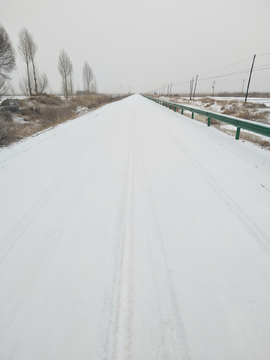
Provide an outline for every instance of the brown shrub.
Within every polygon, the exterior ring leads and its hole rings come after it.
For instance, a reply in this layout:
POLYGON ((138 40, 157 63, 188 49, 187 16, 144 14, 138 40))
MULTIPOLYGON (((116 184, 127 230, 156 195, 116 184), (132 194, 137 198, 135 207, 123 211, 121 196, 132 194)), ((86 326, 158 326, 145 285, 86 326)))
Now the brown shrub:
POLYGON ((235 114, 239 111, 239 107, 237 103, 233 103, 228 106, 225 106, 225 108, 220 110, 222 111, 222 113, 226 115, 231 115, 235 116, 235 114))
POLYGON ((74 117, 74 111, 76 107, 76 105, 71 103, 67 106, 57 107, 51 106, 47 106, 40 109, 40 120, 44 123, 52 124, 54 123, 56 124, 65 120, 66 120, 70 119, 74 117))
POLYGON ((256 111, 252 109, 247 108, 243 108, 243 109, 239 111, 236 115, 237 117, 248 120, 253 120, 255 119, 257 115, 257 111, 256 111))
POLYGON ((63 102, 60 97, 53 95, 44 94, 40 95, 37 95, 30 97, 28 101, 31 102, 35 102, 46 105, 56 105, 60 106, 63 102))
POLYGON ((91 103, 87 105, 87 108, 91 109, 95 109, 97 106, 97 104, 95 103, 91 103))
POLYGON ((19 111, 22 115, 27 116, 32 116, 33 114, 33 110, 32 112, 31 108, 22 108, 24 109, 20 109, 20 111, 19 111))
POLYGON ((12 122, 7 122, 4 120, 0 118, 0 145, 5 145, 14 140, 16 136, 16 130, 17 124, 16 124, 12 122))
POLYGON ((209 97, 204 97, 206 98, 202 98, 200 101, 203 103, 207 103, 214 104, 215 102, 215 100, 209 97))
POLYGON ((0 114, 0 119, 1 119, 7 122, 12 122, 12 116, 10 111, 1 111, 0 114))
POLYGON ((264 103, 255 103, 247 102, 243 104, 245 108, 252 109, 268 108, 267 107, 264 103))

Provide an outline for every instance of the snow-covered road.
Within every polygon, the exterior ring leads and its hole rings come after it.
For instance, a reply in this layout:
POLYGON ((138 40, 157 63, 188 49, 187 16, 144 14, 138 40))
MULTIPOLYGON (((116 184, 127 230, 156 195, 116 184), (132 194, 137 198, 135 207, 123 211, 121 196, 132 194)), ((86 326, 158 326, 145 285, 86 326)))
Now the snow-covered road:
POLYGON ((106 106, 0 151, 0 217, 1 221, 0 260, 0 360, 87 360, 91 359, 174 360, 270 360, 270 153, 246 142, 237 141, 227 135, 165 108, 137 94, 124 100, 106 106))

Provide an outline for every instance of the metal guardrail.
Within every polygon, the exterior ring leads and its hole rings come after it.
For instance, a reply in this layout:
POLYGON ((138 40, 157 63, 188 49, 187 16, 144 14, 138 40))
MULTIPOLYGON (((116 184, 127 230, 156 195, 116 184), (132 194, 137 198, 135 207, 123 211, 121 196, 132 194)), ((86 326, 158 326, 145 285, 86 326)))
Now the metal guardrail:
POLYGON ((236 134, 235 138, 239 141, 240 134, 240 130, 243 129, 265 136, 270 137, 270 126, 266 125, 260 124, 246 120, 241 120, 238 118, 224 115, 188 106, 170 102, 162 99, 156 98, 151 97, 146 95, 141 95, 160 104, 176 111, 177 108, 181 109, 181 114, 183 114, 184 110, 190 111, 192 114, 191 118, 194 119, 194 113, 199 114, 207 118, 207 125, 210 126, 212 119, 232 125, 236 127, 236 134))

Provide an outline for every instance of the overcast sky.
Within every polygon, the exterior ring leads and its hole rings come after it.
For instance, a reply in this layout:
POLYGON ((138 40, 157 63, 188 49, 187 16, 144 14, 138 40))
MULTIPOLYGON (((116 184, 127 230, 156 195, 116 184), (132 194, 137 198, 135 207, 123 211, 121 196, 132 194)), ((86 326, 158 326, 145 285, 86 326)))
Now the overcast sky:
POLYGON ((246 86, 253 55, 257 54, 254 74, 249 91, 270 91, 270 0, 78 0, 74 1, 62 0, 0 0, 0 21, 9 35, 17 54, 17 70, 12 73, 12 83, 19 92, 19 79, 25 75, 25 65, 22 61, 18 52, 18 34, 21 28, 26 27, 32 34, 39 47, 36 60, 39 71, 47 74, 52 92, 59 92, 61 88, 61 79, 57 69, 58 58, 61 48, 66 51, 73 63, 75 90, 82 89, 82 68, 85 60, 89 63, 95 74, 100 92, 117 93, 128 92, 130 87, 132 92, 143 92, 160 89, 164 85, 173 84, 173 92, 189 92, 189 79, 199 74, 197 91, 211 91, 215 80, 215 92, 226 91, 242 91, 243 82, 246 86), (236 75, 223 77, 219 76, 243 71, 247 71, 236 75))

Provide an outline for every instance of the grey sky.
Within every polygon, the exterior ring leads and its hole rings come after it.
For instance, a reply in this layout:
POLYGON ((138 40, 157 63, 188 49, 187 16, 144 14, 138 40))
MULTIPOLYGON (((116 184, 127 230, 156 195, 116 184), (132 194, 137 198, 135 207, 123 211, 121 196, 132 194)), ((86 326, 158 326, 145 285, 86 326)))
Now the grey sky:
MULTIPOLYGON (((18 31, 24 26, 32 33, 39 48, 36 58, 39 71, 47 74, 51 89, 55 92, 59 92, 61 87, 61 79, 57 69, 58 57, 61 49, 65 49, 72 61, 74 69, 75 90, 82 89, 82 78, 81 74, 84 61, 88 61, 95 74, 100 92, 127 92, 131 86, 131 92, 143 92, 159 88, 173 82, 173 92, 188 92, 189 84, 174 85, 187 81, 199 73, 198 91, 211 91, 213 81, 216 82, 215 91, 241 91, 243 82, 247 83, 248 73, 206 80, 201 79, 250 69, 253 55, 269 54, 262 56, 258 56, 255 63, 256 71, 252 80, 250 91, 270 91, 270 14, 270 0, 129 0, 78 0, 74 1, 62 0, 0 0, 0 21, 8 33, 17 51, 18 31), (208 72, 242 61, 246 61, 212 73, 208 72), (259 71, 258 67, 265 65, 268 69, 259 71)), ((19 80, 24 74, 25 66, 17 52, 17 70, 12 73, 12 83, 17 91, 19 80)))

